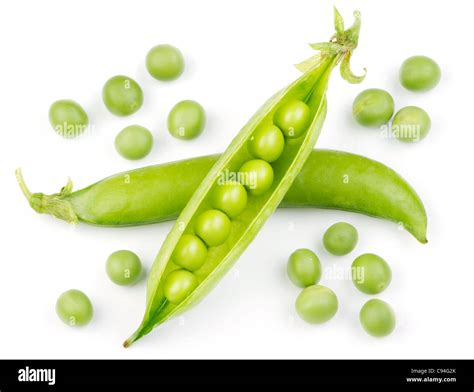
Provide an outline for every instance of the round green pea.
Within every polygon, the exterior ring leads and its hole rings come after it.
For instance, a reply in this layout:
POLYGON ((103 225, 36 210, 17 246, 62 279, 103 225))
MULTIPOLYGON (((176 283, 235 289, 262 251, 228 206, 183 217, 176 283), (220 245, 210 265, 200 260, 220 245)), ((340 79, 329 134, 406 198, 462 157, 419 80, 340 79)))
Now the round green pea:
POLYGON ((72 100, 58 100, 51 105, 49 111, 49 120, 52 127, 57 133, 66 138, 74 138, 83 133, 89 124, 89 120, 87 114, 81 106, 76 102, 72 100))
POLYGON ((395 313, 389 304, 379 299, 371 299, 364 304, 360 311, 359 317, 362 326, 367 333, 375 337, 383 337, 389 335, 394 330, 396 323, 395 313))
POLYGON ((179 240, 173 252, 172 257, 173 262, 183 268, 190 271, 194 271, 200 268, 205 263, 207 252, 207 247, 201 239, 194 235, 184 234, 179 240))
POLYGON ((301 292, 297 298, 295 306, 298 314, 304 321, 313 324, 323 323, 331 319, 336 313, 338 309, 338 300, 334 292, 330 289, 321 285, 308 286, 301 292))
POLYGON ((110 112, 118 116, 127 116, 132 114, 139 110, 143 102, 143 93, 141 88, 136 81, 126 76, 119 75, 111 78, 104 85, 102 92, 102 97, 105 105, 110 112))
POLYGON ((321 264, 319 259, 315 253, 308 249, 298 249, 289 256, 287 267, 287 272, 290 279, 295 285, 302 288, 317 284, 321 277, 321 264))
POLYGON ((120 250, 111 254, 106 261, 106 272, 111 281, 119 285, 125 286, 128 285, 132 285, 140 279, 142 270, 142 265, 140 259, 135 253, 128 250, 120 250))
POLYGON ((156 79, 163 81, 168 81, 176 79, 183 73, 184 67, 184 59, 180 50, 173 46, 165 44, 161 44, 153 47, 148 53, 146 59, 146 66, 149 73, 156 79))
POLYGON ((198 286, 198 281, 195 275, 191 272, 187 271, 183 269, 178 269, 180 270, 175 270, 169 273, 165 280, 163 288, 165 297, 168 301, 172 303, 177 304, 183 301, 186 297, 190 295, 193 290, 198 286))
POLYGON ((83 326, 89 323, 93 316, 93 306, 86 294, 79 290, 72 289, 65 292, 60 295, 56 303, 56 311, 60 319, 66 324, 70 326, 83 326))
POLYGON ((197 235, 209 246, 218 246, 225 242, 229 236, 231 228, 231 222, 227 215, 218 210, 212 209, 204 212, 200 215, 198 217, 195 224, 194 229, 197 235))
POLYGON ((338 222, 329 227, 326 231, 323 237, 323 242, 324 246, 329 253, 340 256, 350 253, 355 247, 357 243, 358 239, 358 233, 354 226, 348 223, 344 222, 338 222))
POLYGON ((359 256, 352 262, 352 279, 355 286, 357 288, 364 293, 373 295, 381 292, 387 288, 391 281, 392 276, 390 267, 384 259, 375 254, 367 253, 359 256))
POLYGON ((372 88, 365 90, 358 94, 353 102, 352 111, 354 117, 359 124, 369 127, 377 127, 387 123, 394 113, 394 101, 391 95, 385 90, 372 88))
POLYGON ((270 162, 276 161, 281 155, 285 146, 285 140, 283 135, 279 128, 274 125, 267 125, 257 129, 248 141, 248 145, 247 145, 249 153, 254 157, 270 162))
POLYGON ((257 159, 248 161, 242 165, 239 171, 239 177, 245 186, 252 195, 257 196, 262 195, 270 189, 273 183, 274 175, 272 166, 267 161, 257 159))
POLYGON ((275 112, 273 120, 277 126, 284 134, 287 138, 298 138, 306 131, 310 124, 311 118, 311 112, 309 107, 303 101, 295 100, 291 100, 284 104, 275 112))
POLYGON ((135 160, 143 158, 149 154, 153 146, 153 136, 149 130, 139 125, 132 125, 125 128, 120 132, 117 135, 115 139, 115 147, 119 154, 123 157, 130 160, 135 160))
POLYGON ((437 63, 431 58, 424 56, 412 56, 404 61, 401 66, 399 76, 401 84, 407 89, 413 91, 426 91, 432 89, 439 83, 441 76, 441 70, 437 63))
POLYGON ((392 124, 392 131, 396 138, 403 142, 418 142, 426 137, 431 127, 431 120, 428 114, 421 108, 414 106, 408 106, 399 110, 394 117, 392 124))
POLYGON ((179 139, 186 140, 195 138, 201 134, 205 126, 206 118, 205 112, 202 106, 198 102, 191 100, 185 100, 176 104, 171 110, 168 116, 168 129, 171 135, 179 139))
POLYGON ((222 211, 231 218, 237 217, 246 207, 248 198, 246 189, 243 185, 235 181, 231 181, 217 186, 214 190, 211 197, 211 203, 214 208, 222 211))

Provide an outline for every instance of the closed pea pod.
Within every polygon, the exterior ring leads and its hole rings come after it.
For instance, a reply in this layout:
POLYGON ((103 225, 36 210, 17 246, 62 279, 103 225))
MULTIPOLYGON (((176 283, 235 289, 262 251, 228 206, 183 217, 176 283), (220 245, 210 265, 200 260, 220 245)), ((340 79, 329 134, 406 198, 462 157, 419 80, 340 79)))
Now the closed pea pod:
MULTIPOLYGON (((351 53, 357 45, 358 34, 360 26, 359 14, 355 12, 356 20, 353 26, 347 30, 342 31, 340 16, 336 11, 338 22, 338 29, 330 44, 319 46, 320 54, 300 66, 303 75, 287 87, 276 94, 260 108, 234 139, 226 150, 214 165, 194 193, 161 247, 150 272, 147 288, 147 304, 142 323, 135 332, 123 345, 127 347, 157 326, 172 317, 186 310, 204 296, 230 268, 250 243, 268 218, 278 206, 296 176, 309 156, 318 137, 326 114, 326 92, 331 71, 341 61, 342 76, 353 82, 361 80, 350 73, 348 65, 351 53), (250 193, 245 209, 238 218, 231 221, 231 232, 225 241, 219 246, 209 248, 206 260, 202 267, 193 273, 184 270, 181 277, 176 277, 176 266, 171 257, 178 242, 183 235, 192 233, 200 228, 200 220, 203 213, 212 209, 213 191, 223 177, 232 173, 241 178, 242 168, 252 159, 247 148, 247 143, 254 131, 262 125, 275 120, 275 115, 279 109, 294 101, 303 102, 309 109, 309 119, 301 142, 290 146, 286 145, 281 157, 271 165, 273 175, 271 186, 264 191, 255 184, 259 190, 258 195, 252 194, 250 186, 245 184, 250 193), (339 45, 335 51, 333 45, 339 45)), ((266 188, 268 183, 267 178, 264 182, 266 188)))
MULTIPOLYGON (((71 180, 58 194, 30 193, 24 182, 21 171, 17 170, 18 181, 31 207, 39 213, 52 215, 70 223, 81 222, 94 225, 112 227, 134 226, 161 222, 176 218, 206 175, 218 159, 220 155, 211 155, 146 167, 116 174, 73 193, 71 180)), ((314 150, 286 194, 279 207, 292 208, 316 208, 346 210, 393 221, 408 231, 421 243, 426 243, 427 218, 425 209, 421 200, 414 190, 398 173, 381 163, 362 156, 342 151, 326 150, 314 150)), ((234 179, 216 186, 211 206, 224 212, 231 218, 235 218, 242 213, 247 203, 247 190, 234 179)))

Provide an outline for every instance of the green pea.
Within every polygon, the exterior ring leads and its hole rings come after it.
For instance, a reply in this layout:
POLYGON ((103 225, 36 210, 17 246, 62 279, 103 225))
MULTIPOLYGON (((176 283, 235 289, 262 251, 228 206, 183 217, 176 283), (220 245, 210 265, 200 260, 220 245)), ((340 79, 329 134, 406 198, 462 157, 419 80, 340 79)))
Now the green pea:
POLYGON ((308 249, 298 249, 291 254, 288 260, 287 267, 287 272, 290 279, 294 284, 300 287, 306 287, 317 284, 321 277, 321 264, 319 259, 315 253, 308 249))
POLYGON ((149 130, 139 125, 132 125, 125 128, 120 132, 118 134, 115 139, 115 146, 120 155, 125 158, 131 160, 135 160, 143 158, 149 154, 153 146, 153 136, 149 130))
POLYGON ((353 115, 359 124, 369 127, 377 127, 387 123, 394 113, 394 101, 391 95, 385 90, 372 88, 363 91, 357 95, 353 103, 352 109, 353 115))
POLYGON ((173 252, 172 256, 173 262, 181 267, 190 271, 194 271, 200 268, 204 263, 206 259, 207 252, 207 248, 203 241, 194 235, 184 234, 180 239, 177 244, 173 252))
POLYGON ((357 288, 361 291, 367 294, 378 294, 387 288, 391 281, 392 276, 390 267, 384 259, 375 254, 367 253, 359 256, 352 262, 352 279, 355 286, 357 288))
POLYGON ((146 66, 149 73, 156 79, 164 81, 168 81, 176 79, 183 73, 184 67, 184 61, 183 56, 179 49, 173 46, 165 44, 154 46, 148 53, 146 59, 146 66))
POLYGON ((359 317, 362 326, 367 333, 375 337, 383 337, 389 335, 394 330, 396 323, 395 313, 389 304, 379 299, 371 299, 364 304, 360 311, 359 317))
POLYGON ((230 233, 231 227, 231 222, 227 215, 220 211, 214 209, 212 210, 208 210, 198 216, 194 228, 197 235, 209 246, 218 246, 225 242, 230 233))
POLYGON ((143 102, 143 93, 141 88, 136 81, 126 76, 119 75, 111 78, 104 85, 102 92, 102 97, 105 105, 110 112, 118 116, 127 116, 132 114, 139 110, 143 102))
POLYGON ((298 296, 295 304, 298 315, 305 321, 312 324, 317 324, 326 322, 334 316, 338 309, 338 300, 334 292, 330 289, 321 285, 313 285, 305 288, 298 296))
POLYGON ((282 105, 274 114, 274 123, 279 127, 286 137, 291 138, 298 138, 306 131, 310 124, 311 118, 311 112, 309 107, 303 101, 293 100, 282 105))
POLYGON ((213 192, 211 198, 211 202, 213 207, 224 212, 231 218, 237 217, 246 207, 248 198, 246 189, 243 185, 235 181, 231 181, 217 186, 213 192))
POLYGON ((62 136, 66 138, 74 138, 83 133, 89 124, 89 120, 87 114, 81 106, 76 102, 72 100, 58 100, 51 105, 49 111, 49 121, 54 130, 62 136))
POLYGON ((111 281, 119 285, 125 286, 128 285, 132 285, 140 279, 142 268, 141 262, 138 256, 134 253, 128 250, 120 250, 111 254, 108 258, 106 264, 106 271, 111 281))
POLYGON ((348 223, 344 222, 338 222, 329 227, 326 231, 323 237, 323 242, 324 246, 329 253, 340 256, 350 253, 355 247, 357 243, 358 239, 358 233, 354 226, 348 223))
POLYGON ((171 110, 168 116, 168 129, 171 135, 179 139, 186 140, 195 138, 201 134, 205 126, 206 118, 205 112, 202 106, 198 102, 191 100, 185 100, 176 104, 171 110))
POLYGON ((56 303, 56 311, 60 319, 66 324, 70 326, 83 326, 89 323, 93 316, 93 306, 86 294, 78 290, 73 289, 65 292, 60 295, 56 303))
POLYGON ((274 175, 272 166, 266 161, 257 159, 248 161, 242 165, 239 171, 239 176, 251 195, 257 196, 262 195, 270 189, 273 183, 274 175))
POLYGON ((198 281, 195 275, 188 271, 181 269, 175 270, 169 273, 165 280, 163 288, 165 297, 168 301, 172 303, 177 304, 183 301, 198 285, 198 281))
POLYGON ((425 56, 414 56, 407 59, 402 63, 399 74, 400 82, 406 89, 413 91, 426 91, 432 89, 439 83, 441 76, 441 72, 440 68, 436 62, 430 58, 425 56))
POLYGON ((414 106, 408 106, 399 110, 394 117, 392 124, 392 131, 396 138, 403 142, 418 142, 426 137, 431 127, 431 120, 428 114, 421 108, 414 106))
POLYGON ((249 153, 254 157, 270 162, 276 161, 283 152, 285 144, 285 140, 283 135, 279 128, 274 125, 267 125, 257 129, 248 141, 248 145, 247 145, 249 153))

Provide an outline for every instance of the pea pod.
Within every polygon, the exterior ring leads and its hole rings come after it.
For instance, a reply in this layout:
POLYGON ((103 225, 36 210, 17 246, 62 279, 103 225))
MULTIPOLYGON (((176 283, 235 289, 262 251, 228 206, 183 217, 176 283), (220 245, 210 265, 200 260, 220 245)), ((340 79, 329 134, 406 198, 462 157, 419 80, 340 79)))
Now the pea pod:
POLYGON ((355 22, 351 28, 336 33, 329 44, 318 46, 319 54, 298 67, 304 75, 277 93, 262 106, 242 129, 210 170, 185 207, 164 242, 151 269, 147 286, 147 303, 143 321, 133 335, 123 343, 127 347, 173 316, 181 313, 204 297, 230 268, 254 238, 260 229, 278 206, 310 154, 318 137, 326 115, 326 92, 331 72, 341 60, 345 65, 341 74, 349 81, 357 81, 349 70, 348 63, 352 52, 357 45, 360 23, 359 13, 355 13, 355 22), (270 127, 277 124, 286 138, 284 149, 280 157, 271 164, 263 160, 253 159, 247 148, 248 142, 258 129, 270 127), (236 217, 231 220, 221 211, 214 209, 213 196, 219 186, 237 182, 245 186, 248 192, 245 209, 236 217), (173 257, 175 248, 182 245, 181 239, 185 235, 199 237, 208 245, 205 262, 200 268, 193 272, 180 268, 173 257))
MULTIPOLYGON (((40 213, 50 214, 71 223, 82 222, 94 225, 116 227, 150 224, 176 219, 208 172, 218 159, 220 155, 211 155, 141 168, 111 176, 83 189, 73 192, 71 182, 59 193, 51 195, 32 193, 27 189, 20 172, 18 172, 20 183, 33 209, 40 213)), ((413 189, 398 173, 381 163, 359 155, 341 151, 314 149, 279 206, 287 208, 296 207, 335 209, 356 212, 396 222, 417 238, 422 243, 426 242, 427 217, 422 201, 413 189)))

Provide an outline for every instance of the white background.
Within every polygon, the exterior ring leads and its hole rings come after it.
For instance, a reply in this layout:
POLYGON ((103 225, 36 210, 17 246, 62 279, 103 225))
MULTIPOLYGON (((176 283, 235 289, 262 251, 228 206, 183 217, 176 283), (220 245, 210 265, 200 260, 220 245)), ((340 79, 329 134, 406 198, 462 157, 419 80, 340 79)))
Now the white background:
POLYGON ((144 310, 145 281, 131 288, 117 287, 107 279, 104 269, 108 254, 122 247, 136 251, 148 269, 172 223, 137 228, 109 229, 80 225, 73 227, 51 217, 38 215, 28 207, 15 181, 14 168, 21 166, 31 190, 54 193, 71 177, 78 189, 111 174, 140 166, 223 151, 242 126, 267 97, 299 76, 292 65, 314 54, 306 43, 326 40, 333 32, 332 1, 299 0, 177 1, 18 1, 0 5, 2 136, 0 146, 1 247, 0 270, 0 358, 471 358, 474 352, 472 225, 472 178, 474 135, 471 122, 473 77, 470 41, 474 6, 468 1, 336 1, 347 24, 352 23, 352 10, 359 9, 363 17, 360 45, 352 61, 355 73, 367 66, 368 75, 363 85, 349 85, 334 71, 328 95, 328 117, 317 146, 359 153, 381 161, 396 169, 415 187, 425 203, 429 217, 428 244, 424 246, 389 222, 343 212, 311 210, 277 211, 231 271, 202 303, 179 319, 168 322, 126 351, 120 343, 136 329, 144 310), (332 288, 339 296, 340 310, 330 322, 320 326, 306 324, 295 315, 294 302, 299 290, 290 283, 285 274, 286 257, 299 246, 316 250, 325 268, 348 267, 356 255, 366 252, 377 252, 392 265, 393 283, 379 297, 391 303, 398 317, 397 330, 384 340, 367 336, 358 323, 358 310, 369 297, 357 291, 350 281, 323 278, 321 283, 332 288), (381 137, 378 131, 357 126, 351 118, 351 102, 357 93, 368 87, 385 88, 393 94, 397 108, 414 103, 429 111, 433 124, 429 137, 419 144, 409 145, 381 137), (115 74, 128 74, 142 85, 145 95, 144 107, 130 118, 116 118, 105 110, 100 95, 103 82, 115 74), (50 128, 47 117, 50 103, 61 98, 73 98, 85 106, 95 130, 76 141, 64 140, 50 128), (397 82, 398 66, 406 57, 421 53, 437 59, 444 73, 440 86, 427 94, 405 92, 397 82), (173 139, 166 130, 166 114, 181 99, 197 99, 207 110, 208 124, 200 139, 186 142, 173 139), (184 52, 187 70, 179 80, 165 84, 152 79, 145 71, 144 58, 149 48, 158 43, 172 43, 184 52), (74 287, 87 292, 95 307, 95 318, 86 328, 72 329, 61 323, 54 312, 55 302, 61 292, 74 287), (149 127, 155 135, 155 148, 147 158, 134 164, 119 157, 112 143, 119 129, 134 122, 149 127), (353 253, 344 257, 329 256, 320 245, 323 232, 329 225, 341 219, 352 223, 359 229, 360 243, 353 253))

